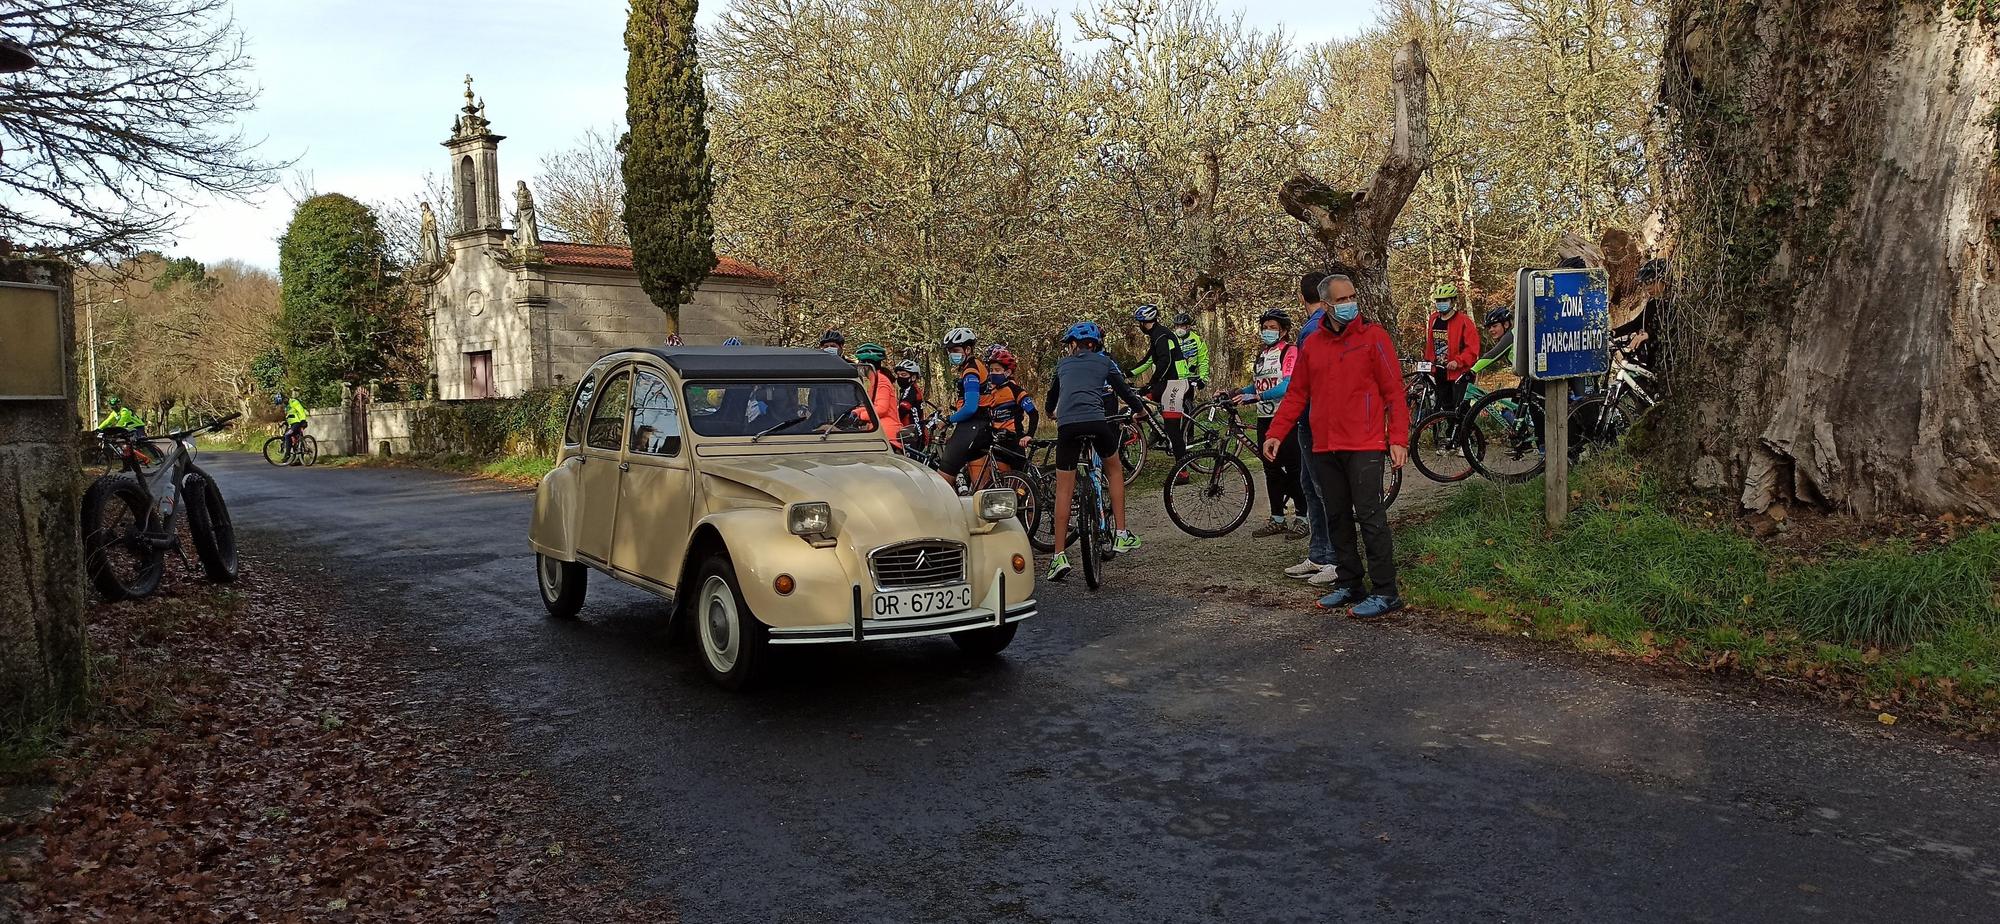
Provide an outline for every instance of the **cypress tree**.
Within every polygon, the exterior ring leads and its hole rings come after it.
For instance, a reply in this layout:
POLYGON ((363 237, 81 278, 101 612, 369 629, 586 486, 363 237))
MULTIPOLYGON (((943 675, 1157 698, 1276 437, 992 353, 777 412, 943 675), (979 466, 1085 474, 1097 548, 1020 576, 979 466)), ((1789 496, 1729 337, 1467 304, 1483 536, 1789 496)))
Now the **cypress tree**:
POLYGON ((642 287, 667 316, 669 332, 679 332, 678 306, 688 301, 716 263, 710 207, 713 189, 712 169, 707 150, 706 101, 695 36, 696 0, 632 0, 625 37, 627 52, 627 132, 620 144, 625 195, 624 217, 642 287))

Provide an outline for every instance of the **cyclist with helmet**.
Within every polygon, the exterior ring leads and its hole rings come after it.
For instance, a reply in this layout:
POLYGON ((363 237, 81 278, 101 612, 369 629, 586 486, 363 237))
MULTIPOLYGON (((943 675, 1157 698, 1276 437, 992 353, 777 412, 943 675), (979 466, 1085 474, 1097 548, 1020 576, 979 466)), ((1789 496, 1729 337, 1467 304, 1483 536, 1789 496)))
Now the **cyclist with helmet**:
POLYGON ((1172 331, 1160 323, 1160 312, 1156 305, 1144 304, 1135 309, 1133 317, 1149 341, 1147 358, 1131 371, 1134 377, 1150 372, 1152 376, 1143 390, 1147 397, 1161 404, 1171 451, 1177 460, 1186 455, 1184 420, 1189 374, 1188 364, 1172 331))
POLYGON ((721 342, 721 346, 730 347, 739 347, 744 345, 742 340, 736 337, 730 337, 721 342))
POLYGON ((855 351, 855 359, 878 426, 882 428, 893 448, 899 451, 903 448, 898 434, 900 417, 898 393, 895 381, 883 370, 887 363, 887 353, 883 347, 874 343, 864 343, 855 351))
POLYGON ((903 359, 894 366, 893 375, 898 391, 899 408, 898 417, 902 424, 907 425, 915 421, 918 406, 924 401, 924 393, 921 378, 921 367, 914 359, 903 359))
POLYGON ((989 418, 995 437, 994 455, 1003 470, 1026 463, 1025 451, 1039 423, 1039 410, 1029 393, 1014 377, 1017 367, 1016 359, 1006 347, 997 345, 988 349, 986 362, 989 370, 989 418))
MULTIPOLYGON (((307 425, 308 413, 302 404, 294 397, 288 398, 284 393, 280 392, 274 395, 274 405, 285 408, 285 434, 288 451, 295 450, 307 425)), ((289 464, 294 465, 301 464, 294 458, 289 464)))
POLYGON ((1474 375, 1496 368, 1500 371, 1511 371, 1515 347, 1514 331, 1515 313, 1511 307, 1502 306, 1491 309, 1484 319, 1484 340, 1492 345, 1471 368, 1474 375))
POLYGON ((1174 320, 1174 332, 1188 366, 1191 389, 1205 388, 1210 376, 1210 353, 1208 345, 1194 328, 1194 317, 1184 312, 1177 315, 1174 320))
MULTIPOLYGON (((1255 402, 1257 443, 1261 446, 1267 438, 1272 419, 1289 386, 1298 352, 1290 337, 1292 322, 1290 314, 1282 308, 1272 308, 1259 317, 1259 351, 1254 366, 1253 381, 1233 397, 1237 405, 1255 402)), ((1306 504, 1301 486, 1299 446, 1296 440, 1283 440, 1275 458, 1263 461, 1267 494, 1270 498, 1270 522, 1253 531, 1252 537, 1269 537, 1303 530, 1288 524, 1285 512, 1287 499, 1293 500, 1297 524, 1303 524, 1306 504)))
POLYGON ((958 475, 972 462, 987 455, 992 443, 992 431, 990 427, 988 369, 976 352, 976 335, 970 328, 961 327, 950 330, 941 341, 952 369, 959 401, 946 420, 955 427, 940 455, 939 469, 942 476, 956 488, 958 475))
POLYGON ((1463 399, 1465 386, 1471 382, 1473 375, 1472 366, 1480 357, 1480 336, 1478 327, 1470 316, 1459 308, 1460 294, 1453 283, 1442 283, 1433 290, 1434 309, 1427 323, 1429 349, 1424 359, 1431 362, 1438 395, 1438 406, 1447 409, 1457 408, 1463 399))
POLYGON ((839 356, 844 356, 845 339, 839 330, 830 329, 819 339, 818 348, 823 352, 839 356))
POLYGON ((1103 332, 1096 323, 1080 322, 1067 329, 1062 340, 1067 353, 1058 363, 1047 400, 1058 423, 1055 457, 1056 478, 1054 540, 1057 551, 1049 563, 1048 580, 1060 581, 1072 570, 1066 550, 1069 526, 1067 513, 1071 508, 1077 474, 1076 469, 1086 450, 1096 452, 1103 466, 1116 531, 1113 546, 1119 552, 1137 550, 1143 543, 1126 529, 1123 470, 1118 454, 1118 429, 1108 418, 1100 393, 1108 386, 1137 413, 1144 411, 1140 396, 1130 387, 1118 366, 1102 352, 1103 332))
POLYGON ((145 425, 142 419, 128 407, 123 405, 119 396, 110 394, 105 400, 108 411, 107 416, 98 424, 98 429, 117 428, 131 430, 142 430, 145 425))

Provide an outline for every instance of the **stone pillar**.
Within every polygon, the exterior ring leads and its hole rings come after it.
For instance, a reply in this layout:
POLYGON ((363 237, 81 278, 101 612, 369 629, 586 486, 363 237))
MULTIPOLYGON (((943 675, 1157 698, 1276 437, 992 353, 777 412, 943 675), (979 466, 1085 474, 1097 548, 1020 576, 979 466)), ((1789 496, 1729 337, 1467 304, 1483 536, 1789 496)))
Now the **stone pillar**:
POLYGON ((83 704, 87 683, 84 623, 85 594, 79 516, 81 471, 78 409, 75 398, 74 314, 69 269, 59 262, 0 257, 0 281, 56 286, 67 398, 20 400, 0 398, 0 729, 69 717, 83 704))

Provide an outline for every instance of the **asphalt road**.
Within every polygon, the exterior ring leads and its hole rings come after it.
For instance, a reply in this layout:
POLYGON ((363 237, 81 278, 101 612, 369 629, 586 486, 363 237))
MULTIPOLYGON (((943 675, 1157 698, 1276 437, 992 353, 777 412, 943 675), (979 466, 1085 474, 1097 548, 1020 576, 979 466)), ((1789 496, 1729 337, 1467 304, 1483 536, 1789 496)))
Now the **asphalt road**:
POLYGON ((775 688, 741 697, 709 685, 690 645, 669 643, 660 601, 594 575, 583 620, 563 625, 543 616, 525 538, 532 494, 413 469, 273 469, 251 456, 210 456, 245 543, 286 552, 319 574, 353 630, 398 637, 421 683, 501 717, 515 746, 567 796, 563 811, 608 826, 639 887, 672 896, 687 922, 1540 920, 1545 921, 2000 920, 2000 807, 1993 759, 1816 713, 1642 681, 1393 626, 1361 625, 1231 599, 1149 591, 1144 553, 1113 564, 1106 593, 1045 588, 1042 609, 1001 661, 968 665, 947 639, 786 651, 775 688))

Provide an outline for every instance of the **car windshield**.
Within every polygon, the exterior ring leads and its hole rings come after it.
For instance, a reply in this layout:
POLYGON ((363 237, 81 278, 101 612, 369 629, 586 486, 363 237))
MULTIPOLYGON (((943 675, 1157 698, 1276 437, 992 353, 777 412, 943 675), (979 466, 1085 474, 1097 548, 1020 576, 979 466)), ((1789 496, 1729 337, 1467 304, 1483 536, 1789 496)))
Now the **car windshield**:
POLYGON ((838 433, 863 433, 876 431, 878 424, 859 382, 842 380, 804 382, 782 381, 768 382, 690 383, 683 387, 690 428, 702 436, 746 437, 823 436, 838 433))

